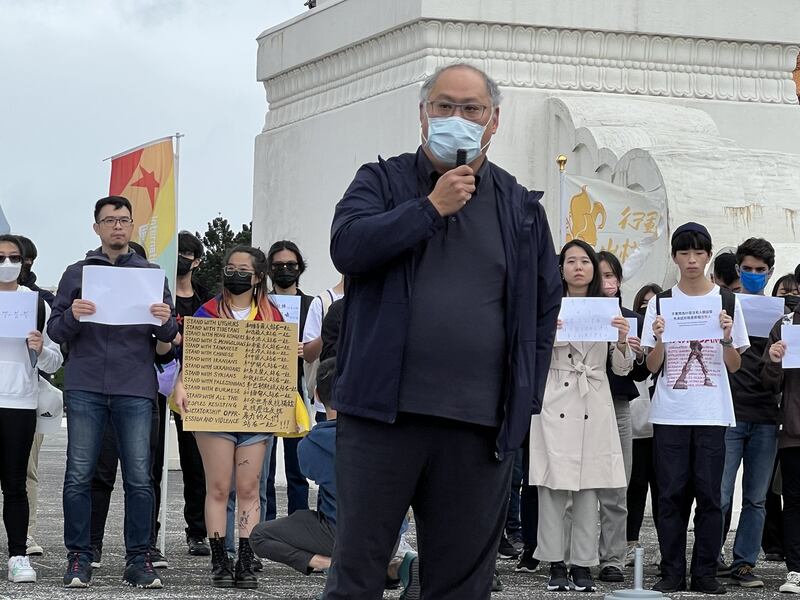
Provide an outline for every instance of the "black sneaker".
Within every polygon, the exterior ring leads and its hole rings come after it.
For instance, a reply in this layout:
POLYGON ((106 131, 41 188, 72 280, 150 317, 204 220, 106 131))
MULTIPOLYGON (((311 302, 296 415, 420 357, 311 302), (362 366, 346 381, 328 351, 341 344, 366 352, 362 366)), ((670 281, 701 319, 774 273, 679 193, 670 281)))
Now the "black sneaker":
POLYGON ((769 552, 765 554, 764 560, 770 562, 782 562, 786 559, 782 553, 769 552))
POLYGON ((508 539, 512 546, 520 552, 522 552, 524 548, 524 542, 521 531, 515 531, 508 535, 508 539))
POLYGON ((159 549, 155 547, 152 547, 149 552, 152 564, 154 568, 168 568, 168 562, 165 556, 161 553, 159 549))
POLYGON ((564 561, 550 563, 550 575, 547 587, 547 591, 560 591, 567 592, 570 588, 570 584, 566 567, 564 561))
POLYGON ((570 567, 569 576, 572 588, 576 591, 581 592, 594 592, 597 590, 592 577, 590 568, 574 565, 570 567))
POLYGON ((612 582, 616 583, 620 582, 624 582, 624 575, 621 569, 617 568, 619 567, 609 565, 601 569, 599 576, 600 581, 607 582, 612 582))
POLYGON ((686 580, 682 578, 670 576, 663 576, 652 588, 652 590, 664 593, 673 593, 686 590, 686 580))
POLYGON ((188 548, 188 553, 193 556, 210 556, 210 549, 205 538, 203 537, 196 537, 187 535, 186 541, 188 548))
POLYGON ((92 551, 92 555, 91 566, 94 570, 102 567, 102 549, 99 547, 93 547, 92 551))
POLYGON ((159 589, 164 586, 160 577, 156 572, 151 559, 149 553, 146 554, 134 557, 127 564, 124 571, 123 579, 123 583, 133 587, 151 589, 159 589))
POLYGON ((717 564, 716 575, 718 577, 729 577, 731 573, 731 567, 724 562, 724 560, 720 559, 717 564))
POLYGON ((505 559, 516 559, 522 553, 516 547, 515 548, 504 534, 500 540, 500 544, 498 550, 498 557, 505 559))
POLYGON ((533 550, 528 549, 524 549, 515 568, 515 572, 524 572, 531 573, 535 572, 541 562, 533 557, 533 550))
POLYGON ((492 585, 491 592, 498 592, 503 591, 504 587, 501 580, 497 569, 495 569, 492 580, 492 585))
POLYGON ((749 565, 744 564, 733 570, 730 576, 731 581, 741 587, 748 588, 753 588, 764 587, 764 582, 753 573, 753 568, 749 565))
POLYGON ((725 594, 727 591, 724 585, 719 582, 716 578, 708 576, 703 577, 692 577, 690 585, 690 591, 699 592, 705 594, 725 594))
POLYGON ((68 564, 66 572, 63 578, 64 587, 73 588, 88 588, 91 582, 92 570, 89 557, 75 552, 68 553, 68 564))

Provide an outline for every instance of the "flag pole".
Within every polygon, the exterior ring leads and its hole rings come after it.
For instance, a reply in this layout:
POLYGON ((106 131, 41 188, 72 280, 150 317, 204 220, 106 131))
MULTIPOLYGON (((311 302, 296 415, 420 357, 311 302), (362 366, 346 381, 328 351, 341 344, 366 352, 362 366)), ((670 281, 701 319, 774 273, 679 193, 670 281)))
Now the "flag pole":
POLYGON ((556 159, 559 169, 560 205, 561 238, 562 246, 566 243, 569 229, 569 204, 567 196, 566 175, 565 168, 566 170, 567 157, 563 154, 559 154, 556 159))
MULTIPOLYGON (((159 513, 161 522, 160 541, 160 550, 163 556, 166 551, 167 511, 168 500, 167 497, 168 488, 169 444, 171 428, 171 411, 169 408, 168 399, 164 401, 168 403, 165 409, 165 428, 163 442, 163 455, 161 489, 161 504, 159 513)), ((179 180, 179 159, 180 139, 184 136, 177 131, 170 139, 174 137, 175 141, 174 160, 174 176, 176 223, 177 223, 179 180)), ((177 226, 176 228, 176 238, 177 236, 177 226)))

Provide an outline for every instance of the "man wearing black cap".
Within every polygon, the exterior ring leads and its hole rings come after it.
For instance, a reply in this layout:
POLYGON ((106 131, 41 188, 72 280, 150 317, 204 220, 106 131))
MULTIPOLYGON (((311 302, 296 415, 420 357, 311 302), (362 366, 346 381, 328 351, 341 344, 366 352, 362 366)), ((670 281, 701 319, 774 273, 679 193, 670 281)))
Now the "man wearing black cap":
POLYGON ((723 520, 721 509, 721 480, 724 467, 726 427, 735 425, 733 404, 727 372, 736 372, 741 364, 740 354, 750 346, 741 307, 735 295, 706 278, 705 269, 711 258, 712 242, 709 232, 703 225, 690 222, 678 227, 672 236, 671 255, 680 272, 680 283, 650 301, 645 318, 642 346, 648 349, 647 366, 658 377, 649 420, 654 424, 654 459, 659 491, 659 518, 657 527, 662 558, 662 577, 653 589, 668 593, 686 590, 686 545, 688 514, 684 507, 691 494, 696 498, 695 537, 691 568, 691 590, 722 595, 727 590, 715 579, 723 520), (722 332, 721 339, 662 342, 665 327, 663 299, 673 298, 676 311, 688 311, 684 318, 692 318, 698 299, 707 296, 721 297, 719 319, 722 332))

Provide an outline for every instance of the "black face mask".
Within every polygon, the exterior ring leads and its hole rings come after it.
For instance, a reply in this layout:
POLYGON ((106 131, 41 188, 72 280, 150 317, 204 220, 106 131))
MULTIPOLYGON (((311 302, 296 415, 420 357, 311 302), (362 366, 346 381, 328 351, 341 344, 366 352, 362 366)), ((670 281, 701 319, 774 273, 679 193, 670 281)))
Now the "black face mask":
POLYGON ((231 294, 238 295, 242 294, 253 288, 250 278, 241 278, 236 274, 231 275, 224 275, 223 285, 225 289, 229 291, 231 294))
POLYGON ((177 265, 177 276, 184 276, 192 270, 192 265, 193 259, 189 259, 182 256, 178 256, 177 265))
POLYGON ((297 283, 300 275, 296 272, 282 269, 280 270, 273 270, 271 274, 271 278, 274 284, 282 289, 286 289, 297 283))
POLYGON ((786 295, 788 296, 784 296, 785 304, 787 308, 791 311, 795 311, 800 303, 800 296, 786 295))

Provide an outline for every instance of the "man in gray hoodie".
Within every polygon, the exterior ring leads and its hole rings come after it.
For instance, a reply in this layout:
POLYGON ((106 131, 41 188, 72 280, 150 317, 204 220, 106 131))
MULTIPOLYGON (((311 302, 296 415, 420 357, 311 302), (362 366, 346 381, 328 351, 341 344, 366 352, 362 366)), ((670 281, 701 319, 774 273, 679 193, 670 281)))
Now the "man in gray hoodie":
POLYGON ((68 343, 70 352, 65 369, 64 394, 68 417, 67 461, 63 494, 64 536, 68 554, 68 565, 64 580, 65 587, 86 587, 90 584, 92 552, 90 538, 91 480, 100 450, 106 423, 110 420, 117 435, 124 480, 126 564, 124 582, 135 587, 160 588, 163 584, 154 569, 149 555, 151 520, 154 497, 150 476, 150 434, 152 407, 157 391, 156 373, 153 365, 157 340, 170 343, 178 333, 171 298, 165 279, 163 301, 150 306, 150 312, 162 324, 114 326, 80 321, 97 310, 93 302, 81 298, 82 272, 85 265, 110 266, 120 268, 158 268, 129 249, 133 228, 131 203, 125 197, 111 196, 99 200, 95 205, 93 226, 101 241, 101 247, 87 253, 86 258, 68 267, 61 279, 47 329, 51 339, 58 343, 68 343))

